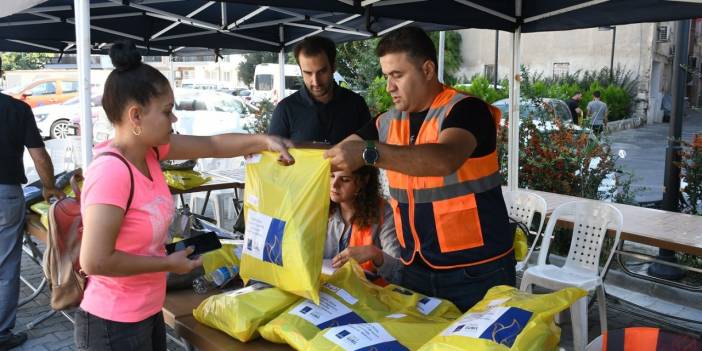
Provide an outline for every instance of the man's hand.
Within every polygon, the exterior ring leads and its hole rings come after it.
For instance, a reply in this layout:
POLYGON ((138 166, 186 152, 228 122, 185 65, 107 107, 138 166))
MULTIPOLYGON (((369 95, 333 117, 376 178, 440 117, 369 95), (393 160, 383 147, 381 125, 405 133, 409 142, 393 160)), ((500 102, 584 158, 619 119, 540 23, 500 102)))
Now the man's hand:
POLYGON ((383 264, 383 258, 382 251, 377 247, 373 245, 348 247, 332 259, 332 267, 337 269, 341 267, 352 257, 357 263, 363 263, 372 260, 375 266, 379 266, 383 264))
POLYGON ((48 202, 51 197, 55 197, 59 199, 61 199, 65 197, 65 196, 64 192, 52 186, 53 187, 48 187, 44 186, 42 190, 42 194, 44 199, 48 202))
POLYGON ((289 140, 273 135, 269 135, 266 139, 268 152, 269 151, 281 153, 280 154, 279 162, 286 165, 291 165, 295 163, 295 161, 291 154, 288 152, 288 148, 294 147, 293 143, 289 140))
POLYGON ((362 154, 367 144, 363 141, 351 140, 347 140, 338 144, 331 149, 326 151, 324 155, 325 158, 329 158, 332 166, 332 171, 337 171, 341 170, 346 171, 354 171, 365 165, 362 154))

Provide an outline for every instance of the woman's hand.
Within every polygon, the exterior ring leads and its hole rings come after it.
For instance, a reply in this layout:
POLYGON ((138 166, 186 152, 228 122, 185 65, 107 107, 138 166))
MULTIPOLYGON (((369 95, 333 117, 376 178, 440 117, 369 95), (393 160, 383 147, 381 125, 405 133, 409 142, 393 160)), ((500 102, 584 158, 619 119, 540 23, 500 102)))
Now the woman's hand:
POLYGON ((294 147, 293 143, 288 139, 287 139, 272 135, 268 135, 266 140, 268 152, 269 151, 281 153, 278 161, 286 165, 292 165, 295 161, 288 151, 288 148, 294 147))
POLYGON ((373 245, 349 247, 335 256, 332 261, 332 267, 336 269, 342 266, 351 258, 352 258, 359 263, 363 263, 372 260, 375 266, 379 266, 383 264, 383 258, 382 251, 377 247, 373 245))
POLYGON ((179 274, 186 274, 198 267, 202 265, 202 258, 201 256, 195 259, 189 259, 187 256, 191 254, 194 250, 194 246, 190 246, 183 250, 174 252, 166 257, 167 262, 169 267, 168 271, 179 274))

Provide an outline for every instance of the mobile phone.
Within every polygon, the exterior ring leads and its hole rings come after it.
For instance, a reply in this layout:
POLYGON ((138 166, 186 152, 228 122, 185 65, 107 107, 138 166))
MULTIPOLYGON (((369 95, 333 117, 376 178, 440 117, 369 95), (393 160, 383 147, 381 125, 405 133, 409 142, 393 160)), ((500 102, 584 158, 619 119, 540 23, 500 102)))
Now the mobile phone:
POLYGON ((173 243, 165 245, 167 253, 169 255, 174 252, 184 250, 190 246, 194 246, 194 252, 189 255, 188 258, 192 258, 208 252, 216 250, 222 247, 220 241, 215 232, 210 232, 199 235, 173 243))

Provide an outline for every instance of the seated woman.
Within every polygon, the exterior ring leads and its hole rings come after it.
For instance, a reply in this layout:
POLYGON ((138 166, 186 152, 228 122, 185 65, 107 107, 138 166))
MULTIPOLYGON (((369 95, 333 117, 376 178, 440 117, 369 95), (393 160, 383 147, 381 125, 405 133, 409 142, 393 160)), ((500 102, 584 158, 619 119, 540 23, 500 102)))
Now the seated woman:
POLYGON ((333 268, 339 268, 351 258, 361 264, 366 271, 377 274, 386 281, 392 283, 400 283, 400 270, 402 265, 398 258, 400 253, 400 247, 397 239, 391 207, 380 197, 379 190, 378 171, 376 167, 365 166, 354 172, 342 171, 333 172, 331 177, 330 206, 330 215, 324 253, 324 259, 332 259, 333 268))

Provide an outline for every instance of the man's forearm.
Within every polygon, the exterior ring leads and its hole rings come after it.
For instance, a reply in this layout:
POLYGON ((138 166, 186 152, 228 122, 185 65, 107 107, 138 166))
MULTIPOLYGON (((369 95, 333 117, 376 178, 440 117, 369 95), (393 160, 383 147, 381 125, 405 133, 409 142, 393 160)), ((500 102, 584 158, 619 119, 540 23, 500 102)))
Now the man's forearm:
POLYGON ((415 176, 446 176, 456 171, 470 155, 460 155, 460 152, 449 145, 441 144, 436 143, 410 146, 400 146, 383 144, 377 145, 380 156, 376 166, 380 168, 396 171, 405 174, 415 176))
POLYGON ((44 188, 54 188, 55 186, 54 170, 52 162, 47 152, 43 148, 39 155, 34 161, 37 172, 44 188))

